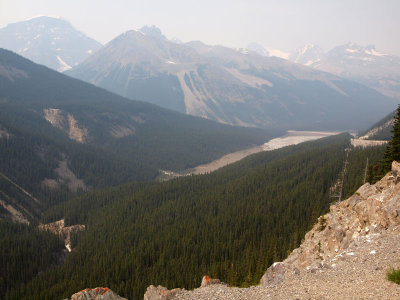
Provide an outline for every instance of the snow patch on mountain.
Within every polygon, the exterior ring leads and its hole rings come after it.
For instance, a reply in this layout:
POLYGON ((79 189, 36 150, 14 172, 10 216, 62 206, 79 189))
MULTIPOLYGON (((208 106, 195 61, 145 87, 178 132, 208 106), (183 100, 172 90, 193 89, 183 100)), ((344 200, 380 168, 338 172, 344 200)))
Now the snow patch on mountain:
POLYGON ((68 22, 62 19, 45 16, 40 16, 25 21, 9 24, 0 30, 0 47, 16 52, 33 61, 59 71, 64 71, 70 69, 74 65, 86 59, 92 53, 91 51, 99 49, 101 44, 83 34, 77 30, 68 22))
POLYGON ((266 47, 266 49, 269 53, 271 57, 272 56, 278 57, 284 59, 289 59, 290 53, 274 48, 270 47, 266 47))
POLYGON ((316 69, 334 74, 344 78, 356 81, 390 97, 400 97, 400 57, 386 54, 377 51, 373 45, 361 46, 351 42, 346 44, 338 46, 326 52, 314 45, 308 45, 293 52, 290 56, 290 60, 316 69))
POLYGON ((63 60, 58 56, 56 56, 56 57, 60 64, 60 68, 59 66, 58 71, 63 72, 72 68, 70 65, 69 65, 63 60))
POLYGON ((370 55, 379 56, 384 56, 387 54, 383 54, 379 52, 374 49, 368 49, 370 50, 365 50, 365 53, 370 55))
POLYGON ((290 54, 290 53, 271 47, 267 46, 264 46, 260 44, 256 43, 252 42, 254 43, 249 43, 247 47, 248 50, 258 53, 260 55, 268 57, 273 56, 285 59, 288 59, 290 54))

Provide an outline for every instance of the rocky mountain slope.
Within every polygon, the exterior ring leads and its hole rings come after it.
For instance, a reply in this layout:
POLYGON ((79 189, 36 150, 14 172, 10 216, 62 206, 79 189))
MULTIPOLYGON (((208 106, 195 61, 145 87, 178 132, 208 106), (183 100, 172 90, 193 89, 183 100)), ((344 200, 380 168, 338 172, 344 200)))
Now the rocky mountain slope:
POLYGON ((41 16, 25 21, 10 24, 5 27, 0 29, 0 47, 13 51, 35 62, 62 72, 69 69, 78 64, 100 48, 101 44, 75 29, 69 22, 61 19, 45 16, 41 16))
POLYGON ((151 32, 145 30, 139 31, 131 30, 117 37, 78 66, 69 71, 68 74, 132 99, 139 99, 181 112, 231 124, 269 128, 274 127, 289 129, 335 129, 364 128, 368 126, 371 119, 379 119, 396 107, 394 101, 360 84, 320 71, 274 57, 266 57, 241 49, 232 49, 220 46, 211 46, 198 42, 179 44, 169 41, 153 28, 151 32))
POLYGON ((384 118, 373 125, 365 131, 361 133, 360 139, 371 140, 390 140, 392 137, 392 132, 394 121, 395 111, 393 111, 393 112, 389 114, 384 118))
POLYGON ((216 281, 203 279, 202 287, 191 291, 176 289, 170 291, 162 287, 149 286, 143 299, 149 300, 162 299, 398 299, 400 295, 400 287, 386 279, 386 272, 391 268, 400 268, 399 254, 400 244, 400 163, 393 162, 392 171, 374 185, 367 183, 360 187, 354 195, 342 202, 331 205, 329 213, 320 217, 317 224, 306 235, 300 247, 296 249, 282 262, 274 263, 267 271, 260 281, 260 285, 243 289, 229 287, 216 281))

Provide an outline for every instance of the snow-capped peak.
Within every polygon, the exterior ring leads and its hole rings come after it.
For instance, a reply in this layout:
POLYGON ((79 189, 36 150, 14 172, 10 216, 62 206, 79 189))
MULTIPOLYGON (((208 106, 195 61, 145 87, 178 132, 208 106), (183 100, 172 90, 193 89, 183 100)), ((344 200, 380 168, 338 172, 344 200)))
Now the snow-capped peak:
POLYGON ((313 44, 309 44, 305 45, 302 49, 301 47, 298 51, 299 55, 304 55, 304 54, 312 49, 315 49, 317 46, 313 44))
POLYGON ((57 16, 42 16, 33 17, 26 21, 9 24, 4 28, 0 29, 0 44, 5 48, 16 52, 38 63, 43 64, 56 70, 63 71, 70 69, 75 63, 80 62, 87 58, 89 55, 88 49, 96 50, 100 48, 101 44, 87 37, 76 29, 68 22, 57 16))
POLYGON ((324 54, 324 52, 319 46, 312 44, 308 44, 304 46, 296 49, 290 56, 290 60, 299 63, 309 66, 316 62, 320 61, 320 60, 324 54))

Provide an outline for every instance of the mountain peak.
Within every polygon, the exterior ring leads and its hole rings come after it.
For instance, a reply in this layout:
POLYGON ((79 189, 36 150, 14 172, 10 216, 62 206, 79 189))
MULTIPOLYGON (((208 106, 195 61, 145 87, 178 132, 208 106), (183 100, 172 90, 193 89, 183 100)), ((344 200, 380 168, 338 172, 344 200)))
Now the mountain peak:
MULTIPOLYGON (((375 45, 372 44, 365 46, 360 45, 353 42, 348 42, 348 43, 336 47, 329 51, 328 53, 336 53, 334 54, 345 53, 350 54, 354 56, 355 55, 362 56, 362 57, 366 56, 370 56, 374 57, 379 56, 385 56, 386 54, 381 53, 377 51, 375 45)), ((364 60, 366 60, 365 57, 364 60)))
POLYGON ((152 25, 150 26, 146 25, 144 26, 138 30, 140 32, 148 36, 159 39, 166 40, 168 39, 162 34, 162 30, 154 25, 152 25))
POLYGON ((266 57, 270 56, 270 54, 268 50, 260 44, 255 42, 253 42, 248 44, 247 49, 249 49, 249 50, 257 53, 263 56, 267 56, 266 57))
POLYGON ((308 44, 304 46, 296 49, 290 56, 290 60, 294 61, 294 62, 303 64, 307 66, 309 66, 321 60, 322 56, 324 55, 324 51, 318 46, 313 44, 308 44))
POLYGON ((101 47, 100 43, 86 36, 81 32, 77 30, 66 20, 52 16, 38 16, 25 21, 18 22, 10 24, 0 30, 0 47, 11 50, 35 62, 62 72, 69 69, 78 64, 85 59, 92 53, 101 47))
POLYGON ((69 27, 73 28, 73 25, 68 21, 58 16, 52 15, 38 15, 19 22, 10 23, 8 24, 4 27, 2 28, 12 28, 12 29, 16 28, 20 29, 21 28, 28 28, 31 30, 37 30, 36 26, 40 26, 41 31, 48 30, 49 26, 58 26, 69 27))

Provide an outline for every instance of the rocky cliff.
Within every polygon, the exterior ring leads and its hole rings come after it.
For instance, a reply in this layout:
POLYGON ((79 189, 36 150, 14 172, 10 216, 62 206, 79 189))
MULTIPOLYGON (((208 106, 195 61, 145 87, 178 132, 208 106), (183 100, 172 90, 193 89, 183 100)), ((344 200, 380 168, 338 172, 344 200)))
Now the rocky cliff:
POLYGON ((317 223, 306 235, 300 247, 294 250, 285 261, 274 263, 266 272, 260 281, 260 285, 242 289, 230 287, 215 280, 204 279, 200 288, 190 291, 175 289, 170 291, 163 287, 150 286, 144 296, 144 300, 167 299, 400 299, 400 287, 386 279, 386 273, 390 268, 400 268, 400 163, 393 162, 391 171, 381 180, 373 185, 367 183, 360 187, 356 193, 345 201, 331 205, 329 213, 320 217, 317 223))

